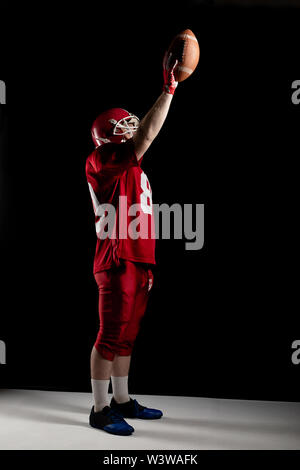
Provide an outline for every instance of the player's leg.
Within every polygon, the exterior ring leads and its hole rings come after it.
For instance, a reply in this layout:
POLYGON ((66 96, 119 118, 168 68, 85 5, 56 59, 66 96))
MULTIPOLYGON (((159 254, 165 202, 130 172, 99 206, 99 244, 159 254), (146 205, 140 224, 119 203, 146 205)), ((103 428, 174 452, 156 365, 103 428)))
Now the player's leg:
POLYGON ((112 363, 112 375, 119 376, 123 376, 128 375, 130 367, 131 358, 132 356, 131 355, 125 356, 121 356, 117 354, 116 354, 114 359, 112 363))
POLYGON ((126 351, 130 354, 133 349, 136 338, 140 329, 141 322, 146 310, 149 297, 149 288, 150 276, 148 270, 138 263, 129 262, 128 264, 130 269, 130 277, 134 285, 132 289, 133 303, 133 310, 132 308, 130 319, 127 324, 122 337, 122 346, 119 351, 119 355, 121 356, 125 355, 126 351))
POLYGON ((148 273, 141 265, 130 262, 126 262, 127 290, 127 303, 132 303, 133 307, 130 312, 130 317, 123 335, 119 353, 115 357, 113 363, 112 375, 111 379, 112 381, 113 397, 116 403, 120 404, 128 402, 130 399, 128 389, 128 379, 131 357, 131 352, 133 348, 135 340, 139 330, 141 319, 145 312, 148 299, 148 273), (129 291, 131 296, 131 301, 129 297, 129 291))
POLYGON ((121 356, 116 354, 112 366, 111 378, 112 384, 113 395, 117 403, 124 403, 129 401, 128 384, 128 379, 129 371, 130 367, 131 355, 125 356, 121 356))
POLYGON ((95 279, 98 285, 99 297, 99 306, 100 328, 91 355, 91 378, 92 386, 95 402, 95 410, 100 411, 105 406, 109 405, 108 391, 114 358, 118 349, 119 339, 123 332, 124 326, 122 307, 123 303, 122 297, 120 294, 120 285, 119 278, 122 270, 113 271, 112 269, 95 274, 95 279))
POLYGON ((135 430, 126 421, 109 406, 108 391, 113 362, 118 346, 118 339, 122 330, 122 322, 120 322, 120 314, 121 310, 120 306, 118 292, 114 289, 119 286, 115 279, 119 276, 112 272, 102 272, 95 275, 96 280, 99 292, 99 304, 100 328, 93 348, 91 354, 91 381, 95 405, 93 406, 90 414, 89 421, 91 426, 105 431, 109 433, 120 435, 130 435, 135 430))
MULTIPOLYGON (((125 352, 132 351, 140 326, 141 321, 144 315, 147 306, 149 295, 149 291, 153 283, 153 277, 152 272, 139 265, 135 265, 131 271, 135 269, 135 275, 130 278, 135 278, 137 288, 135 294, 134 310, 132 311, 132 315, 122 338, 122 346, 120 349, 120 355, 115 357, 113 366, 113 370, 118 372, 124 374, 129 372, 130 360, 131 356, 125 356, 125 352), (122 362, 122 353, 125 357, 122 362)), ((116 378, 115 389, 112 375, 113 393, 113 397, 109 405, 124 417, 146 419, 157 419, 161 418, 163 414, 161 410, 153 409, 140 405, 137 401, 130 398, 128 394, 128 378, 124 375, 116 378), (118 386, 121 381, 124 395, 127 391, 128 398, 128 402, 118 402, 115 398, 115 394, 119 393, 118 386)))
POLYGON ((139 319, 137 318, 136 307, 140 294, 141 284, 145 283, 145 279, 141 278, 140 268, 135 263, 127 261, 123 262, 124 269, 122 274, 119 279, 120 280, 119 291, 123 297, 122 308, 122 318, 124 322, 119 344, 119 350, 114 359, 113 363, 111 380, 112 384, 113 396, 117 403, 124 403, 129 401, 128 384, 128 378, 131 358, 131 354, 133 347, 134 340, 129 332, 134 328, 139 319))
POLYGON ((105 359, 97 350, 94 345, 91 352, 90 367, 91 365, 91 377, 98 380, 109 380, 111 376, 113 365, 113 361, 105 359))
POLYGON ((91 380, 92 390, 94 398, 94 406, 95 412, 101 411, 105 406, 109 406, 109 399, 108 394, 110 379, 112 371, 112 364, 113 364, 111 360, 104 359, 94 346, 93 347, 91 354, 90 364, 91 368, 91 380))

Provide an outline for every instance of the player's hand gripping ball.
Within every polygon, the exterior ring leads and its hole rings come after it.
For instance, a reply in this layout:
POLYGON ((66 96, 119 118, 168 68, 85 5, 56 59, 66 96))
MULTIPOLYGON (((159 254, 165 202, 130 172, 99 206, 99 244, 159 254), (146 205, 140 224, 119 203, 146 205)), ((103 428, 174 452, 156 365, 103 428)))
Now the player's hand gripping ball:
POLYGON ((164 56, 163 62, 163 66, 164 84, 163 89, 166 93, 174 95, 175 90, 178 84, 178 81, 176 81, 174 73, 176 65, 177 65, 178 61, 179 60, 175 59, 173 53, 167 51, 164 56))

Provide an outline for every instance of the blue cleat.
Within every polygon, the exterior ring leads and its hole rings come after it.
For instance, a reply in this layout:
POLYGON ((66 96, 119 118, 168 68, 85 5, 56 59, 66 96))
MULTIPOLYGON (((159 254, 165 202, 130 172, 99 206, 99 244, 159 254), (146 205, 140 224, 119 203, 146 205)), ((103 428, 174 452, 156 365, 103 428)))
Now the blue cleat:
POLYGON ((112 409, 108 406, 104 407, 102 411, 96 412, 94 410, 94 406, 93 406, 90 414, 89 421, 90 425, 95 428, 100 429, 112 434, 121 435, 125 436, 130 435, 134 432, 134 428, 127 423, 119 413, 112 409))
POLYGON ((116 411, 124 417, 128 418, 151 419, 160 419, 163 415, 162 411, 155 409, 148 408, 141 405, 135 400, 131 399, 131 397, 129 402, 119 404, 115 401, 114 397, 112 397, 110 405, 111 408, 116 411))

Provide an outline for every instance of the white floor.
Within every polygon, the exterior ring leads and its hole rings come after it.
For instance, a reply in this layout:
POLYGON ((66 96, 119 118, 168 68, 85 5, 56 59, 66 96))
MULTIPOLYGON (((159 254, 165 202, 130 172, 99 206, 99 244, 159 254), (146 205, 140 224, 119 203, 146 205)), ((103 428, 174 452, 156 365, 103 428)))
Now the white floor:
POLYGON ((147 396, 133 395, 142 405, 163 409, 164 415, 162 419, 155 421, 148 421, 132 419, 127 420, 136 430, 131 436, 114 436, 90 427, 88 423, 88 417, 92 403, 92 395, 84 393, 55 392, 24 390, 6 390, 0 390, 0 450, 17 449, 43 449, 83 449, 100 450, 174 449, 300 449, 300 403, 248 401, 185 397, 147 396))

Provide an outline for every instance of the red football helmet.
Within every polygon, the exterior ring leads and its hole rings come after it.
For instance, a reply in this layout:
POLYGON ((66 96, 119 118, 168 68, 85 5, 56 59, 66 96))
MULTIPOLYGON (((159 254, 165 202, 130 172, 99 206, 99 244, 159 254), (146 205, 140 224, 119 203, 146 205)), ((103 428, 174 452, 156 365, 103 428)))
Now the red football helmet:
POLYGON ((96 147, 96 148, 103 144, 108 142, 119 143, 125 142, 126 140, 123 136, 129 133, 132 137, 134 132, 139 128, 139 120, 136 116, 121 108, 112 108, 103 112, 97 117, 92 126, 91 132, 93 141, 96 147))

